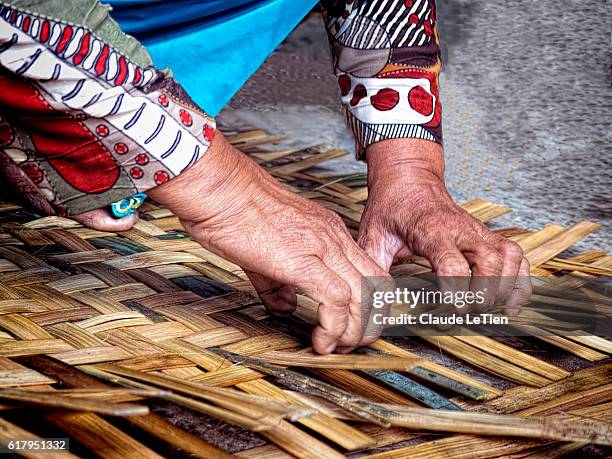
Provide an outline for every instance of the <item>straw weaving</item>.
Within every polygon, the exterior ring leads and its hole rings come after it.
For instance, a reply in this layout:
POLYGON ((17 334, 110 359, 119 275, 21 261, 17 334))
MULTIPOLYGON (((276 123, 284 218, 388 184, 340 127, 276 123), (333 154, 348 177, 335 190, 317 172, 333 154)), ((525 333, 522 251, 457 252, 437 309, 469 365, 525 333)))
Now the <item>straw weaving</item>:
MULTIPOLYGON (((612 441, 611 341, 597 336, 544 336, 521 339, 524 348, 485 336, 433 337, 411 340, 431 350, 429 354, 382 339, 371 347, 375 354, 319 356, 308 350, 308 324, 316 313, 316 303, 302 296, 296 316, 286 319, 270 318, 240 268, 205 250, 184 233, 178 219, 165 209, 146 201, 140 220, 133 229, 119 234, 97 232, 63 217, 41 217, 13 202, 3 201, 0 208, 0 439, 70 438, 70 453, 27 453, 27 457, 85 457, 322 458, 359 457, 384 458, 453 457, 559 457, 589 447, 605 452, 612 441), (182 413, 201 424, 216 423, 215 435, 177 421, 182 413), (544 349, 559 357, 556 362, 542 358, 544 349), (219 424, 227 430, 228 438, 219 439, 219 424), (436 353, 457 365, 436 361, 436 353)), ((262 147, 282 140, 257 130, 231 134, 227 137, 292 189, 338 213, 352 231, 356 231, 368 192, 356 178, 334 179, 321 176, 313 168, 346 152, 328 148, 269 150, 262 147)), ((568 227, 553 224, 534 232, 518 228, 497 229, 523 246, 533 274, 578 289, 595 276, 612 275, 612 257, 599 250, 568 257, 560 255, 599 226, 583 220, 568 227)), ((475 199, 463 208, 485 223, 511 210, 501 205, 475 199)), ((393 266, 394 276, 429 270, 426 261, 393 266)), ((602 308, 611 308, 609 299, 601 297, 602 308)))

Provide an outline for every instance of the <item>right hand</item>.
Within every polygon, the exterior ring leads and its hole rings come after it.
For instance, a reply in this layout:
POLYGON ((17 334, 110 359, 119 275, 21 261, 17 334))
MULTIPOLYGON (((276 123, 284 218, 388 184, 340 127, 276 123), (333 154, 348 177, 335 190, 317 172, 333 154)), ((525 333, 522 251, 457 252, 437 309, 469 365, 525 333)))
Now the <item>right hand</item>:
POLYGON ((293 312, 297 306, 295 286, 319 303, 318 318, 319 322, 313 332, 312 341, 314 350, 320 353, 329 353, 335 350, 344 351, 371 343, 378 336, 364 336, 364 328, 369 318, 369 311, 363 312, 361 292, 363 276, 390 277, 353 240, 340 217, 315 203, 302 198, 284 187, 249 158, 231 146, 218 132, 207 153, 191 168, 172 180, 148 192, 150 196, 173 211, 193 238, 209 250, 243 267, 263 302, 271 312, 285 315, 293 312))

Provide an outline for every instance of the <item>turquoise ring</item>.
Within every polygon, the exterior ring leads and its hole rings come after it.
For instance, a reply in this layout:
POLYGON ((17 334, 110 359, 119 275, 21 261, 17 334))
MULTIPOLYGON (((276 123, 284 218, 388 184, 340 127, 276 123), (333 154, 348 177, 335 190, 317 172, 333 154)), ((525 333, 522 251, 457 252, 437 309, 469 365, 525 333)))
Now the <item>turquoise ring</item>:
POLYGON ((123 218, 132 215, 145 200, 148 196, 144 193, 138 193, 128 198, 126 198, 111 204, 111 210, 113 214, 116 218, 123 218))

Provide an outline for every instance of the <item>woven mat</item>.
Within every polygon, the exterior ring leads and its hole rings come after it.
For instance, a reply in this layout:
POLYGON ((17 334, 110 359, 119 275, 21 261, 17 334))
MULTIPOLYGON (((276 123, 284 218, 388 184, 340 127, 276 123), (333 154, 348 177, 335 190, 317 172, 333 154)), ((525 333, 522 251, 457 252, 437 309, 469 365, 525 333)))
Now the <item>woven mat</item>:
MULTIPOLYGON (((557 457, 581 449, 590 442, 581 433, 567 433, 562 425, 554 434, 526 421, 525 435, 537 438, 523 439, 513 423, 508 437, 486 437, 475 416, 466 425, 451 417, 452 428, 420 406, 478 415, 483 412, 531 417, 557 416, 611 423, 612 365, 606 361, 612 351, 612 343, 598 336, 529 338, 530 353, 489 337, 444 337, 424 338, 429 345, 465 366, 458 370, 380 339, 372 348, 387 355, 376 363, 367 355, 320 359, 303 350, 308 344, 303 332, 316 313, 316 304, 300 295, 297 316, 287 321, 269 319, 241 268, 213 254, 190 239, 172 212, 148 202, 142 207, 142 218, 134 228, 120 234, 97 232, 66 218, 39 216, 11 202, 0 202, 0 432, 0 441, 70 437, 72 454, 84 457, 227 457, 262 458, 366 456, 379 458, 422 457, 557 457), (535 356, 547 349, 580 359, 577 371, 535 356), (173 406, 193 421, 191 426, 169 416, 173 406), (206 431, 212 419, 218 419, 214 436, 206 431), (507 386, 491 384, 487 376, 507 382, 507 386), (228 436, 219 439, 219 425, 228 430, 228 436), (256 432, 242 442, 244 431, 256 432)), ((367 194, 362 177, 325 177, 314 166, 347 153, 323 146, 309 149, 266 149, 283 140, 258 130, 232 134, 227 137, 294 190, 338 213, 355 234, 367 194)), ((595 276, 611 275, 612 257, 599 250, 563 259, 557 256, 599 227, 583 220, 568 228, 553 224, 535 232, 512 227, 495 230, 523 246, 535 275, 550 279, 550 284, 579 288, 595 276)), ((462 206, 484 223, 511 211, 503 206, 477 199, 462 206)), ((394 266, 391 274, 402 275, 428 270, 426 260, 394 266)), ((26 457, 56 457, 53 453, 29 451, 26 457)))

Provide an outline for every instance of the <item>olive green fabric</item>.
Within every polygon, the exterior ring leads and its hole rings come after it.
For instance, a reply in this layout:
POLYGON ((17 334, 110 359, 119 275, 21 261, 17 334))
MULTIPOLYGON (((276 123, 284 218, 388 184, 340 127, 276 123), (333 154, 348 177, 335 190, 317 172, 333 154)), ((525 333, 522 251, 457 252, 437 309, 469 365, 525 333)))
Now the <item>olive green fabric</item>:
POLYGON ((119 25, 109 14, 112 9, 110 6, 101 4, 98 0, 2 0, 1 4, 12 6, 39 16, 43 16, 86 28, 93 32, 96 36, 130 59, 137 65, 145 68, 153 65, 152 60, 145 47, 133 37, 123 33, 119 25))

